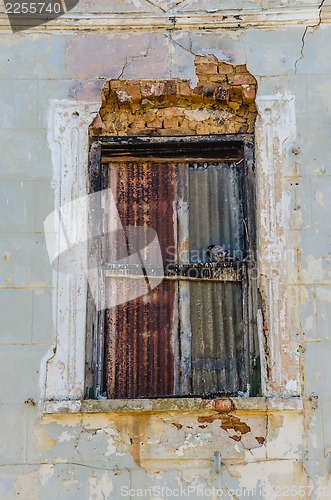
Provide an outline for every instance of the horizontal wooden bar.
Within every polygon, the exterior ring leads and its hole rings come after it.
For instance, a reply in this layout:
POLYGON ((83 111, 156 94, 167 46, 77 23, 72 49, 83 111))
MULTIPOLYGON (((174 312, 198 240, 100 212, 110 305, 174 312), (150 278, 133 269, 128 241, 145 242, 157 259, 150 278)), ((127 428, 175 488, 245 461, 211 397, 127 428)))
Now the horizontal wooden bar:
POLYGON ((169 264, 165 266, 145 266, 142 268, 139 264, 135 265, 128 265, 109 263, 104 263, 105 276, 111 278, 130 278, 134 279, 146 277, 149 280, 162 277, 163 279, 182 280, 217 281, 228 281, 237 282, 242 281, 244 263, 238 262, 225 262, 220 264, 211 263, 203 264, 189 264, 181 265, 169 264))

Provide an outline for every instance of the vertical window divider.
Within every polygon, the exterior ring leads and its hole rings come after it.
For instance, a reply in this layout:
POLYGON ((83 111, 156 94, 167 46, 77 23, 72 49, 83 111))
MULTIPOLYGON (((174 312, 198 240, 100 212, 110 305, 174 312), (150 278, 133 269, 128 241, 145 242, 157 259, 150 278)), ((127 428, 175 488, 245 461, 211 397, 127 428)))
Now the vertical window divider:
MULTIPOLYGON (((178 365, 178 372, 176 393, 184 392, 190 394, 192 391, 192 350, 191 346, 192 340, 192 334, 190 312, 190 284, 188 280, 178 280, 178 287, 179 300, 178 317, 179 326, 178 331, 178 349, 179 353, 177 367, 178 365)), ((177 218, 178 264, 189 264, 190 260, 189 255, 189 165, 186 161, 185 163, 178 163, 177 168, 178 187, 177 188, 177 218)))
POLYGON ((248 378, 247 382, 250 387, 250 395, 254 396, 258 395, 259 387, 256 387, 254 372, 255 368, 256 358, 259 352, 259 342, 257 328, 257 315, 258 307, 257 284, 253 281, 258 278, 256 269, 257 261, 256 248, 257 250, 256 219, 256 203, 255 182, 254 143, 252 138, 247 138, 242 145, 244 149, 243 153, 245 173, 244 194, 243 198, 244 202, 244 217, 246 237, 246 243, 247 253, 244 272, 243 274, 247 289, 245 296, 247 297, 247 305, 245 309, 247 317, 247 341, 248 345, 247 354, 250 357, 246 360, 248 373, 248 378))

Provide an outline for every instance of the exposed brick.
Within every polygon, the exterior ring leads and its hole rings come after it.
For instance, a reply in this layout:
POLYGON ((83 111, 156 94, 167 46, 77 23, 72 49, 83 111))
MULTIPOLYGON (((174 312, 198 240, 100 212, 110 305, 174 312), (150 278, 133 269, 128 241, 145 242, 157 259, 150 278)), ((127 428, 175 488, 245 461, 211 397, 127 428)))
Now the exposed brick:
POLYGON ((254 102, 255 101, 256 91, 256 87, 252 85, 244 85, 243 88, 242 92, 243 102, 245 104, 249 104, 254 102))
POLYGON ((181 126, 180 128, 174 129, 155 129, 157 130, 157 134, 161 136, 173 136, 192 135, 196 135, 194 130, 188 129, 183 129, 181 126))
POLYGON ((155 91, 154 84, 152 83, 142 83, 141 86, 141 95, 144 97, 151 97, 153 96, 155 91))
POLYGON ((198 134, 205 135, 210 134, 210 127, 205 123, 198 123, 196 127, 196 131, 198 134))
POLYGON ((196 129, 199 124, 200 123, 193 120, 188 120, 188 128, 194 131, 196 131, 196 129))
POLYGON ((126 135, 131 136, 141 135, 142 136, 151 134, 151 129, 146 128, 142 129, 139 129, 135 127, 130 127, 127 131, 126 135))
POLYGON ((141 93, 140 89, 140 85, 138 82, 133 84, 128 83, 126 89, 128 93, 134 101, 135 100, 140 100, 142 96, 141 93))
POLYGON ((215 410, 222 413, 223 412, 229 412, 233 410, 233 403, 231 399, 218 399, 216 400, 215 401, 215 410))
POLYGON ((231 86, 229 90, 229 99, 234 102, 242 103, 242 90, 243 90, 241 86, 231 86))
POLYGON ((126 111, 130 111, 131 102, 130 104, 130 102, 124 102, 122 103, 118 103, 119 108, 121 112, 126 111))
POLYGON ((114 125, 117 131, 124 131, 128 124, 122 117, 120 117, 114 121, 114 125))
POLYGON ((188 119, 184 118, 181 122, 181 129, 189 129, 190 127, 190 123, 188 119))
POLYGON ((241 125, 242 124, 237 123, 233 121, 229 120, 229 122, 226 128, 228 134, 234 133, 232 134, 242 132, 244 131, 241 125))
POLYGON ((112 122, 116 119, 117 115, 117 114, 111 112, 107 112, 107 109, 105 113, 102 113, 103 110, 101 108, 100 113, 100 115, 104 123, 112 122))
POLYGON ((246 119, 242 117, 234 115, 232 119, 231 119, 232 121, 237 123, 242 124, 246 123, 246 119))
POLYGON ((241 107, 239 103, 235 102, 229 102, 228 105, 229 108, 236 112, 237 111, 238 111, 240 107, 241 107))
POLYGON ((117 129, 114 123, 110 122, 106 122, 105 127, 105 131, 106 135, 117 135, 117 129))
POLYGON ((125 114, 125 119, 128 124, 132 124, 136 119, 136 116, 131 113, 131 111, 130 111, 125 114))
POLYGON ((99 135, 105 127, 104 128, 104 124, 99 113, 98 113, 91 125, 92 133, 94 135, 99 135))
POLYGON ((169 118, 175 117, 184 116, 184 109, 180 107, 170 107, 166 108, 159 110, 158 115, 162 117, 169 118))
POLYGON ((196 67, 196 73, 200 75, 205 75, 216 74, 218 73, 218 69, 217 64, 203 64, 196 67))
POLYGON ((130 106, 130 110, 132 114, 134 114, 140 110, 141 110, 141 105, 137 103, 132 103, 131 101, 130 106))
POLYGON ((117 90, 116 93, 118 101, 121 104, 125 103, 129 103, 131 101, 131 97, 130 96, 126 91, 122 90, 117 90))
POLYGON ((246 65, 237 65, 236 67, 235 65, 235 69, 234 67, 236 73, 247 73, 247 69, 246 65))
POLYGON ((175 117, 171 118, 168 118, 164 119, 163 126, 165 128, 177 128, 178 126, 178 119, 175 117))
POLYGON ((237 112, 235 113, 239 116, 243 117, 248 114, 248 110, 246 106, 241 105, 237 112))
POLYGON ((155 82, 154 87, 155 96, 159 97, 160 96, 166 95, 167 91, 167 88, 165 83, 163 82, 155 82))
POLYGON ((192 94, 192 90, 188 83, 186 82, 180 82, 178 87, 178 91, 181 96, 189 96, 192 94))
POLYGON ((192 97, 188 97, 184 98, 185 97, 180 97, 173 102, 173 105, 178 106, 184 109, 188 108, 188 107, 192 106, 192 97))
POLYGON ((206 88, 202 85, 200 85, 196 87, 193 90, 193 94, 200 96, 203 96, 204 92, 204 88, 206 88))
POLYGON ((132 81, 118 80, 112 81, 105 85, 102 92, 102 105, 100 111, 100 119, 91 126, 91 132, 107 135, 146 135, 150 134, 165 135, 186 135, 217 133, 221 134, 253 131, 256 117, 255 95, 256 91, 256 81, 247 71, 244 65, 235 68, 231 65, 217 60, 214 56, 199 56, 196 60, 196 65, 199 78, 199 83, 196 88, 191 89, 188 81, 180 80, 132 81), (216 73, 216 67, 222 73, 216 73), (230 86, 227 81, 232 82, 230 86))
POLYGON ((147 122, 147 127, 150 128, 161 128, 163 127, 163 123, 161 119, 158 118, 153 121, 148 123, 147 122))
POLYGON ((121 88, 123 88, 123 81, 119 80, 111 80, 110 83, 110 88, 111 90, 115 90, 121 88))
POLYGON ((207 64, 218 63, 218 59, 213 55, 200 56, 198 55, 196 56, 195 57, 195 64, 199 65, 202 64, 207 64))
POLYGON ((217 125, 210 125, 209 128, 209 133, 212 134, 224 134, 228 133, 228 129, 226 124, 219 124, 217 125))
MULTIPOLYGON (((217 75, 203 75, 205 77, 204 79, 209 83, 213 83, 221 85, 223 84, 227 85, 227 76, 225 75, 215 74, 217 75)), ((200 82, 202 80, 200 77, 200 82)), ((202 75, 201 75, 200 75, 201 78, 202 75)))
POLYGON ((209 110, 198 107, 200 108, 196 108, 189 110, 185 110, 184 114, 187 119, 192 120, 199 122, 202 122, 212 118, 212 116, 209 110))
POLYGON ((215 96, 215 97, 217 101, 228 101, 229 99, 229 87, 220 86, 216 89, 215 96))
POLYGON ((148 123, 154 121, 156 117, 157 111, 158 110, 152 109, 148 111, 147 111, 145 115, 145 121, 148 123))
POLYGON ((232 439, 237 442, 241 441, 241 434, 237 435, 234 435, 228 437, 231 439, 232 439))
POLYGON ((246 115, 248 116, 246 117, 249 122, 250 122, 254 120, 256 116, 256 112, 250 112, 246 115))
POLYGON ((146 124, 144 120, 137 120, 133 122, 130 126, 132 126, 138 129, 142 129, 145 128, 146 124))
POLYGON ((223 74, 230 74, 234 72, 234 67, 230 64, 222 62, 218 64, 218 73, 222 75, 223 74))
POLYGON ((142 99, 141 103, 142 107, 146 109, 151 108, 155 107, 154 106, 153 102, 150 100, 146 98, 145 98, 143 99, 142 99))
POLYGON ((164 83, 164 90, 166 95, 175 95, 177 92, 177 84, 175 80, 169 80, 164 83))
POLYGON ((102 104, 106 103, 107 100, 111 91, 110 84, 110 82, 108 82, 103 86, 101 98, 102 102, 102 104))
POLYGON ((204 97, 209 98, 207 99, 211 99, 215 96, 214 95, 216 89, 216 85, 214 84, 204 85, 204 97))
POLYGON ((252 75, 243 73, 235 73, 227 76, 229 84, 234 85, 238 85, 251 84, 256 85, 256 80, 252 75))
POLYGON ((103 121, 106 120, 107 120, 107 116, 109 115, 108 110, 106 106, 108 104, 103 105, 105 106, 101 106, 99 113, 100 116, 103 121))
POLYGON ((265 438, 261 436, 262 437, 255 437, 255 438, 259 444, 263 444, 265 442, 265 438))

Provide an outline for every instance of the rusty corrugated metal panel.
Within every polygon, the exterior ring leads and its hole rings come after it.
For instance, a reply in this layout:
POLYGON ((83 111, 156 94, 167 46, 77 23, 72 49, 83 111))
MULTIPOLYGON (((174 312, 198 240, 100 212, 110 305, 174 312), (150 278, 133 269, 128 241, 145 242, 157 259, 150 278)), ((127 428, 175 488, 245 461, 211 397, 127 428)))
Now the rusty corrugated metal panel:
POLYGON ((244 249, 242 190, 243 167, 240 165, 225 163, 191 163, 189 171, 190 209, 190 241, 191 261, 206 260, 205 252, 209 245, 222 244, 233 254, 235 252, 237 260, 242 260, 244 249))
POLYGON ((245 390, 245 372, 243 351, 244 349, 242 311, 241 283, 226 283, 190 283, 191 306, 192 342, 192 386, 193 394, 204 395, 222 392, 234 393, 245 390))
MULTIPOLYGON (((190 284, 190 292, 192 340, 192 393, 201 395, 222 392, 234 392, 246 390, 244 357, 242 294, 241 283, 214 283, 201 282, 190 284)), ((244 258, 244 237, 242 196, 241 192, 243 171, 240 165, 195 163, 190 165, 189 195, 190 203, 190 249, 191 259, 206 261, 206 249, 213 244, 222 245, 240 260, 244 258)))
MULTIPOLYGON (((106 316, 106 385, 108 397, 115 398, 153 397, 175 395, 209 395, 215 393, 245 391, 247 381, 245 377, 242 297, 242 284, 234 282, 199 282, 187 284, 164 281, 157 288, 146 295, 108 310, 106 316)), ((178 262, 177 247, 185 247, 183 240, 189 233, 189 247, 192 262, 206 261, 206 250, 210 244, 222 244, 241 261, 244 255, 244 240, 242 194, 242 167, 228 164, 204 163, 178 166, 170 163, 137 162, 111 163, 107 166, 108 187, 112 187, 123 226, 150 227, 156 230, 160 243, 164 264, 178 262), (175 202, 178 193, 184 191, 179 186, 184 182, 188 187, 188 205, 187 235, 183 229, 183 208, 186 194, 177 207, 175 202), (177 242, 177 215, 181 223, 177 242)), ((104 262, 115 262, 121 258, 126 237, 119 233, 117 242, 104 246, 103 257, 104 262)), ((111 285, 115 279, 117 292, 123 297, 131 290, 138 286, 134 279, 122 278, 107 278, 107 293, 112 293, 111 285)), ((107 227, 107 217, 112 214, 105 213, 104 221, 107 227)))
MULTIPOLYGON (((177 286, 174 282, 165 281, 155 289, 143 296, 108 310, 106 314, 106 384, 108 398, 127 398, 160 396, 172 394, 174 390, 174 344, 173 335, 176 312, 174 306, 177 301, 177 286)), ((131 163, 112 163, 107 167, 109 184, 116 198, 118 211, 124 228, 128 226, 143 226, 153 228, 157 233, 161 248, 164 263, 176 262, 174 250, 177 246, 176 237, 176 215, 175 210, 176 182, 176 165, 148 162, 133 162, 131 163)), ((116 284, 117 289, 125 298, 125 293, 137 285, 133 279, 123 278, 107 278, 107 293, 111 293, 111 280, 122 280, 116 284)), ((116 262, 123 242, 119 242, 118 248, 113 243, 112 248, 104 249, 103 260, 116 262)))

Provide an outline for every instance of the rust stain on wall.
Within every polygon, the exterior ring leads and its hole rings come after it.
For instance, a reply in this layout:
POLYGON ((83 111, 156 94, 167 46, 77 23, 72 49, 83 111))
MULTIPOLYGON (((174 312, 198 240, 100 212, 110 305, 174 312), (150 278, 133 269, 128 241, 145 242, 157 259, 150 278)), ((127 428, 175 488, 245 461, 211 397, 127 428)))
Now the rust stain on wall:
POLYGON ((226 431, 233 430, 237 434, 229 435, 230 438, 236 441, 240 441, 242 435, 251 432, 251 428, 244 422, 237 417, 232 415, 212 415, 205 417, 199 417, 198 422, 203 424, 206 423, 212 423, 216 420, 220 420, 220 425, 222 429, 226 431))
POLYGON ((260 445, 264 444, 265 440, 265 438, 261 436, 257 436, 259 437, 255 437, 255 438, 259 444, 262 444, 260 445))

